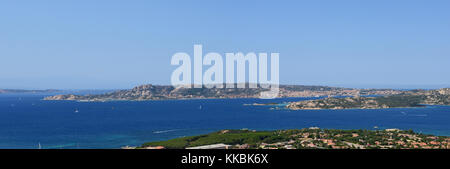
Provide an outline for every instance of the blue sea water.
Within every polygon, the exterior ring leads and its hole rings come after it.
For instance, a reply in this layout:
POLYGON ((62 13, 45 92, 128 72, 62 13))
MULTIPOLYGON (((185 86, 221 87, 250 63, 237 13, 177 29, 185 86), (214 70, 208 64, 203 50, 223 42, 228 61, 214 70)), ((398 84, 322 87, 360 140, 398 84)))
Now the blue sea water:
POLYGON ((0 148, 38 148, 39 143, 44 148, 119 148, 123 146, 136 146, 149 141, 165 140, 179 137, 202 134, 224 129, 240 129, 244 128, 260 130, 290 129, 312 127, 344 129, 374 129, 375 125, 381 129, 389 128, 410 129, 423 133, 450 136, 450 106, 430 106, 422 108, 404 108, 365 110, 352 109, 348 110, 303 110, 295 111, 283 109, 274 109, 274 106, 250 106, 244 104, 261 103, 279 103, 309 99, 313 98, 288 98, 268 100, 254 99, 209 99, 187 100, 141 101, 89 102, 63 101, 43 101, 42 99, 45 95, 34 94, 6 95, 2 94, 0 98, 0 148))

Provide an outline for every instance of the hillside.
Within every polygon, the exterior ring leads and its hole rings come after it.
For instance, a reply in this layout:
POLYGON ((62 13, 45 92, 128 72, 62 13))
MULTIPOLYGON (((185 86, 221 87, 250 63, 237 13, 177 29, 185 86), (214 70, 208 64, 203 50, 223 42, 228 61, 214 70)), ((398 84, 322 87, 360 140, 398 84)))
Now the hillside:
POLYGON ((143 144, 140 148, 154 149, 155 148, 178 149, 190 148, 200 146, 220 144, 226 145, 230 149, 396 149, 423 148, 428 149, 435 148, 446 149, 450 148, 450 138, 441 136, 435 136, 416 133, 411 130, 405 131, 396 129, 376 130, 349 130, 329 129, 310 128, 306 129, 283 130, 273 131, 234 130, 224 130, 208 134, 196 136, 183 137, 165 141, 151 142, 143 144))

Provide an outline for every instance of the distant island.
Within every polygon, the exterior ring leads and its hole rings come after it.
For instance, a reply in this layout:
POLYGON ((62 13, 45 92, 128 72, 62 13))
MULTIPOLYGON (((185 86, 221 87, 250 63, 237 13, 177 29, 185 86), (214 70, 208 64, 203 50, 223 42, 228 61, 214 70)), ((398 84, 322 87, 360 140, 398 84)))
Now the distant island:
POLYGON ((17 93, 46 93, 61 92, 61 90, 50 89, 42 90, 31 90, 15 89, 0 89, 0 94, 17 93))
POLYGON ((328 129, 322 129, 315 127, 310 128, 289 130, 265 131, 243 130, 223 130, 208 134, 196 136, 183 137, 165 141, 150 142, 146 143, 139 147, 123 147, 126 148, 151 149, 450 149, 450 137, 436 136, 416 133, 410 129, 406 131, 397 129, 373 130, 350 130, 328 129))
MULTIPOLYGON (((412 107, 422 107, 425 105, 450 105, 450 88, 434 90, 405 90, 383 89, 362 89, 319 86, 289 85, 281 85, 279 97, 327 97, 316 100, 309 100, 289 103, 285 107, 292 110, 311 109, 372 109, 389 108, 412 107)), ((268 90, 261 88, 197 88, 175 87, 167 85, 154 85, 148 84, 135 87, 129 90, 120 90, 98 95, 80 95, 68 94, 45 97, 44 100, 64 100, 87 101, 119 101, 121 100, 128 101, 163 100, 174 99, 199 99, 222 98, 258 98, 260 93, 268 90)), ((254 103, 255 106, 268 104, 262 104, 254 103)))
POLYGON ((362 97, 358 96, 354 97, 336 98, 332 97, 316 100, 310 100, 295 102, 289 104, 285 107, 292 110, 311 109, 373 109, 390 108, 413 107, 422 107, 426 105, 450 105, 450 88, 444 88, 446 89, 432 90, 415 90, 404 92, 400 94, 384 96, 376 97, 362 97))
MULTIPOLYGON (((104 101, 127 100, 135 101, 150 100, 184 99, 196 99, 219 98, 257 98, 260 96, 260 92, 267 91, 267 89, 259 88, 204 88, 195 88, 175 87, 168 85, 155 85, 149 84, 135 87, 129 90, 120 90, 104 94, 96 95, 77 95, 71 94, 51 96, 43 99, 46 100, 66 100, 89 101, 104 101)), ((405 91, 389 89, 362 89, 346 88, 322 86, 289 85, 281 85, 279 97, 323 97, 364 95, 391 95, 404 93, 405 91)))

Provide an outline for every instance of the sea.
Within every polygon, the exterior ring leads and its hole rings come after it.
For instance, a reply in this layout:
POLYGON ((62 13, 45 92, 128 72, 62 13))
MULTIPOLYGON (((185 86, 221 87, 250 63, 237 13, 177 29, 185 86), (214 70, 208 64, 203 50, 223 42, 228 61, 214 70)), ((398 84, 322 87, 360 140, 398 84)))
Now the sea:
POLYGON ((418 108, 398 108, 363 110, 359 109, 337 110, 290 110, 282 108, 288 102, 313 99, 318 98, 284 98, 266 100, 262 99, 202 99, 180 100, 142 101, 79 102, 75 101, 44 101, 43 98, 52 94, 46 94, 0 94, 0 149, 34 149, 38 148, 49 149, 116 149, 125 146, 138 146, 146 142, 165 140, 188 136, 204 134, 226 129, 274 130, 285 129, 296 129, 314 127, 333 129, 363 129, 380 130, 390 128, 396 128, 404 130, 412 129, 417 132, 421 133, 445 136, 450 136, 450 106, 429 106, 418 108), (277 103, 273 105, 260 106, 251 105, 255 103, 277 103))

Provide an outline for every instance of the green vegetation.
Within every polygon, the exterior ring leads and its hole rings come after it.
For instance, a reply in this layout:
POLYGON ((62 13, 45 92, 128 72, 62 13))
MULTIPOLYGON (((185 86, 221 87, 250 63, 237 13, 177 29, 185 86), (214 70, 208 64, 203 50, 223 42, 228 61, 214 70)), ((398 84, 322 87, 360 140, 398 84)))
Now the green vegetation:
POLYGON ((164 148, 173 149, 180 149, 199 146, 223 143, 232 146, 229 148, 239 148, 254 149, 258 148, 267 149, 354 149, 377 149, 422 148, 445 149, 450 148, 450 138, 441 136, 435 136, 415 133, 411 130, 400 130, 396 129, 378 130, 349 130, 327 129, 310 128, 308 129, 298 129, 288 130, 266 131, 234 130, 224 130, 204 135, 178 138, 165 141, 151 142, 143 144, 140 148, 163 146, 164 148))
POLYGON ((223 131, 211 133, 209 134, 197 136, 184 137, 170 140, 167 141, 151 142, 143 144, 142 147, 155 146, 163 146, 167 148, 175 149, 179 149, 188 147, 192 147, 205 145, 221 143, 233 145, 238 144, 247 144, 251 145, 256 146, 256 144, 262 142, 273 143, 279 141, 285 140, 289 138, 289 136, 285 134, 281 135, 276 132, 261 131, 237 130, 223 130, 223 131))
POLYGON ((392 95, 394 96, 376 97, 375 99, 377 103, 382 105, 386 105, 390 107, 418 107, 422 106, 420 104, 427 98, 423 95, 392 95))

